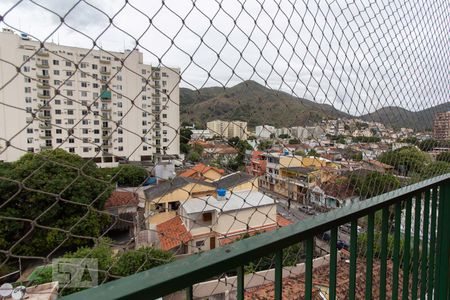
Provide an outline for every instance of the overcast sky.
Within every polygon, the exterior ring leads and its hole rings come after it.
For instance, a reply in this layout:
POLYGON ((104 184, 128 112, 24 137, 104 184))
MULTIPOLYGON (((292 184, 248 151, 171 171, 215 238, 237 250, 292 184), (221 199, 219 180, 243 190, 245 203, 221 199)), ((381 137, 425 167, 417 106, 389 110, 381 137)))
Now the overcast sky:
POLYGON ((67 45, 91 47, 94 38, 103 49, 121 51, 134 48, 137 41, 147 63, 158 64, 160 58, 163 65, 180 67, 182 71, 182 86, 193 88, 208 86, 231 86, 244 80, 252 79, 274 89, 280 89, 296 96, 332 105, 337 109, 359 115, 387 105, 398 105, 411 110, 418 110, 450 101, 449 22, 450 1, 358 0, 351 4, 343 0, 332 1, 308 0, 299 1, 227 0, 221 3, 212 0, 190 1, 180 0, 152 1, 144 0, 117 0, 101 1, 49 0, 31 1, 1 0, 0 13, 5 18, 0 27, 10 27, 27 33, 41 40, 52 41, 67 45))

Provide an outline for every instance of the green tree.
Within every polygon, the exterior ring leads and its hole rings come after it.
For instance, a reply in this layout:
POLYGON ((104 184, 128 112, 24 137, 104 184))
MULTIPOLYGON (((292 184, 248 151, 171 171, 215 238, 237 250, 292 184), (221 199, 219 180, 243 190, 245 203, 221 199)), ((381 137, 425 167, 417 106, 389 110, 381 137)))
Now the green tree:
POLYGON ((189 153, 190 149, 189 142, 191 138, 192 134, 192 130, 187 128, 181 128, 180 131, 180 150, 181 152, 186 154, 189 153))
POLYGON ((280 134, 278 137, 281 139, 286 139, 290 137, 290 135, 288 134, 280 134))
POLYGON ((407 176, 411 173, 420 173, 423 168, 431 161, 430 156, 427 154, 414 147, 404 147, 393 151, 389 151, 382 154, 378 157, 379 161, 393 166, 400 174, 407 176))
POLYGON ((194 162, 199 162, 201 159, 201 157, 199 153, 194 151, 191 151, 188 155, 186 159, 189 161, 194 162))
POLYGON ((19 240, 23 239, 13 249, 13 255, 46 256, 57 248, 61 250, 70 249, 91 243, 89 239, 83 239, 73 236, 78 235, 96 238, 100 236, 104 227, 109 223, 109 218, 105 215, 97 212, 103 209, 104 203, 113 190, 112 184, 105 182, 102 174, 94 163, 60 149, 49 151, 43 151, 39 155, 31 154, 26 154, 17 161, 0 168, 1 176, 6 179, 0 179, 0 196, 1 216, 33 220, 38 224, 47 228, 32 226, 30 222, 0 219, 0 249, 7 250, 19 240), (70 230, 71 235, 67 235, 64 231, 70 230))
POLYGON ((450 163, 450 152, 443 152, 441 153, 436 156, 436 160, 439 161, 447 162, 450 163))
POLYGON ((273 142, 268 140, 266 141, 261 141, 258 146, 259 150, 264 151, 272 147, 273 143, 273 142))
POLYGON ((302 142, 298 139, 294 138, 295 139, 290 139, 289 142, 289 144, 294 145, 295 144, 299 144, 302 142))
POLYGON ((150 269, 154 267, 168 263, 173 261, 174 257, 172 253, 165 251, 153 248, 146 247, 141 249, 126 252, 119 254, 111 270, 111 274, 118 276, 127 276, 143 271, 150 269))
MULTIPOLYGON (((96 259, 98 270, 98 279, 99 283, 111 281, 119 277, 127 276, 159 266, 173 261, 174 257, 172 253, 157 249, 147 247, 120 253, 115 257, 107 239, 101 239, 98 245, 91 247, 82 247, 74 252, 68 252, 60 258, 63 263, 65 259, 79 258, 83 259, 88 258, 96 259)), ((52 281, 52 265, 37 268, 29 277, 32 284, 42 284, 52 281)), ((66 288, 61 291, 64 296, 81 290, 80 288, 66 288)))
POLYGON ((145 169, 139 166, 131 165, 119 165, 118 167, 112 168, 107 168, 101 169, 104 173, 106 177, 106 180, 111 180, 112 182, 116 182, 120 186, 138 186, 142 184, 147 178, 149 174, 145 169))
POLYGON ((304 150, 296 150, 294 154, 298 156, 306 156, 306 154, 304 150))
POLYGON ((367 137, 363 136, 359 136, 357 137, 352 137, 352 141, 355 143, 377 143, 381 141, 381 139, 382 138, 373 136, 367 137))
POLYGON ((356 153, 351 156, 352 159, 356 161, 361 161, 363 158, 363 153, 361 151, 357 151, 356 153))
POLYGON ((310 149, 308 152, 308 156, 318 157, 319 155, 315 149, 310 149))
POLYGON ((246 150, 253 150, 252 146, 245 140, 241 140, 241 139, 237 137, 232 138, 227 141, 229 145, 234 147, 237 151, 237 155, 234 159, 230 161, 226 167, 231 170, 236 171, 242 168, 243 169, 246 150))
POLYGON ((420 150, 427 152, 432 150, 432 149, 441 145, 441 142, 438 141, 433 139, 429 139, 419 142, 417 146, 418 146, 420 150))
POLYGON ((450 163, 449 163, 445 161, 436 161, 430 163, 420 170, 420 176, 419 180, 422 180, 445 174, 450 173, 450 163))
POLYGON ((353 172, 349 177, 350 182, 355 189, 362 198, 368 198, 376 196, 390 191, 399 188, 401 184, 399 180, 394 175, 387 173, 382 173, 374 171, 365 173, 361 172, 353 172))

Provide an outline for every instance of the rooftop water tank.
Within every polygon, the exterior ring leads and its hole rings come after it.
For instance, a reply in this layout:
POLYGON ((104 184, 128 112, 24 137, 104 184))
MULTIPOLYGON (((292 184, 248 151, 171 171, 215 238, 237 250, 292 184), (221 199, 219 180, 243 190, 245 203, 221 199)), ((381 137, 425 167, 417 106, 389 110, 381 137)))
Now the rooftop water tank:
POLYGON ((217 192, 218 200, 225 200, 226 198, 225 199, 226 195, 226 189, 217 189, 217 192))

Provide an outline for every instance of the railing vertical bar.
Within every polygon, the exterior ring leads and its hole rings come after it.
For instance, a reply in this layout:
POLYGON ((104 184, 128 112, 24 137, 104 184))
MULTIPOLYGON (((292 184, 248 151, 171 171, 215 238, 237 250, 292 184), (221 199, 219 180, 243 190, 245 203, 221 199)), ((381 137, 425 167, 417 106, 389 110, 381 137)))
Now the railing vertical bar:
POLYGON ((355 294, 356 288, 356 265, 358 253, 357 254, 358 248, 357 242, 358 238, 357 225, 357 219, 353 220, 352 219, 351 225, 350 248, 350 263, 349 286, 349 300, 355 300, 356 292, 355 294))
POLYGON ((307 300, 311 300, 312 298, 312 281, 313 259, 313 237, 306 239, 306 257, 305 268, 306 266, 305 273, 305 299, 307 300))
POLYGON ((414 235, 413 254, 412 277, 412 284, 411 299, 417 299, 417 294, 419 286, 418 287, 419 264, 419 251, 420 241, 421 211, 422 193, 415 195, 414 218, 414 235))
POLYGON ((430 235, 429 259, 428 280, 427 288, 428 292, 427 295, 427 299, 433 299, 434 281, 435 259, 436 230, 437 206, 437 187, 434 187, 432 192, 431 207, 430 235))
POLYGON ((372 295, 373 267, 373 259, 374 237, 374 212, 371 212, 368 216, 367 242, 366 263, 366 280, 365 299, 372 299, 372 295))
POLYGON ((392 300, 397 300, 398 298, 399 277, 400 255, 400 238, 401 216, 401 207, 402 203, 398 201, 395 205, 395 213, 394 220, 395 224, 394 233, 394 244, 392 258, 393 256, 392 287, 392 300))
POLYGON ((438 300, 439 294, 440 271, 441 265, 440 267, 441 260, 440 262, 441 251, 442 237, 441 235, 442 231, 443 219, 442 206, 444 201, 443 200, 445 196, 444 193, 444 186, 440 184, 439 188, 439 192, 437 212, 437 216, 436 247, 436 257, 435 272, 434 279, 435 277, 434 289, 435 291, 434 298, 438 300))
POLYGON ((429 236, 428 231, 429 227, 430 207, 430 189, 425 192, 423 215, 422 245, 421 268, 421 286, 420 299, 424 300, 426 299, 427 275, 427 269, 429 260, 428 259, 428 240, 429 236))
POLYGON ((448 218, 450 218, 450 204, 449 200, 450 192, 450 186, 448 182, 443 185, 439 200, 438 221, 438 249, 436 257, 437 257, 437 272, 435 276, 437 284, 436 291, 437 294, 435 298, 441 300, 447 300, 450 293, 449 280, 450 274, 449 270, 450 254, 450 227, 446 224, 448 218))
POLYGON ((193 288, 194 287, 190 286, 186 288, 186 299, 188 300, 192 300, 193 298, 193 288))
POLYGON ((406 200, 405 224, 404 240, 403 263, 403 278, 402 295, 402 299, 409 299, 409 283, 410 259, 411 237, 411 218, 412 202, 412 198, 406 200))
POLYGON ((381 258, 380 265, 380 295, 379 299, 381 300, 386 299, 386 285, 387 267, 387 263, 388 241, 388 229, 389 207, 385 207, 382 211, 382 217, 381 240, 381 251, 380 260, 381 258))
POLYGON ((275 300, 281 300, 282 298, 282 280, 283 264, 282 266, 283 260, 283 252, 282 250, 278 250, 275 255, 275 300))
POLYGON ((242 265, 237 268, 237 300, 243 300, 244 298, 244 266, 242 265))
POLYGON ((336 298, 336 279, 337 257, 337 245, 338 233, 338 229, 339 228, 335 227, 331 229, 330 250, 330 260, 329 265, 330 263, 329 285, 329 300, 335 300, 336 298))

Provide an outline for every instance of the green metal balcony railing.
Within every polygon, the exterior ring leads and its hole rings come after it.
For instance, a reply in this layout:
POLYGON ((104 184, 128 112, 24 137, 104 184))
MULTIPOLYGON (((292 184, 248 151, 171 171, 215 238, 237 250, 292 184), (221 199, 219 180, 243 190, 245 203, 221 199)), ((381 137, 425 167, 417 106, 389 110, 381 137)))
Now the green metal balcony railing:
POLYGON ((102 91, 100 96, 102 100, 111 100, 111 91, 105 90, 102 91))
POLYGON ((362 299, 354 293, 357 289, 356 280, 358 253, 358 248, 367 249, 362 260, 365 267, 365 299, 373 299, 372 289, 379 291, 379 299, 449 299, 450 292, 449 285, 450 227, 447 222, 450 217, 450 175, 443 175, 326 213, 271 232, 258 235, 209 251, 192 255, 186 258, 64 297, 64 299, 153 299, 186 289, 186 299, 193 299, 193 292, 196 284, 233 269, 237 271, 237 299, 244 299, 244 266, 256 258, 275 254, 274 299, 281 299, 283 288, 283 249, 289 246, 302 241, 306 242, 305 279, 305 299, 311 299, 313 291, 313 254, 314 236, 331 229, 331 236, 329 266, 329 300, 336 300, 337 264, 337 248, 336 244, 339 226, 351 222, 348 299, 362 299), (358 245, 358 221, 367 217, 367 238, 364 245, 358 245), (381 244, 379 258, 379 276, 376 285, 373 279, 375 272, 373 267, 374 257, 374 246, 377 242, 381 244), (379 231, 380 238, 375 243, 375 216, 381 216, 379 231), (393 235, 393 248, 388 250, 388 238, 393 235), (388 260, 392 271, 388 277, 388 260))

